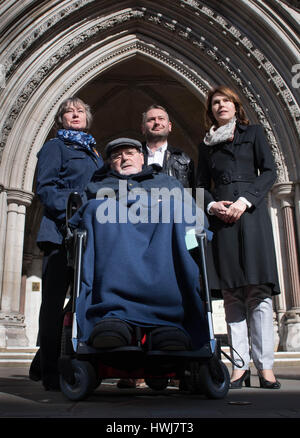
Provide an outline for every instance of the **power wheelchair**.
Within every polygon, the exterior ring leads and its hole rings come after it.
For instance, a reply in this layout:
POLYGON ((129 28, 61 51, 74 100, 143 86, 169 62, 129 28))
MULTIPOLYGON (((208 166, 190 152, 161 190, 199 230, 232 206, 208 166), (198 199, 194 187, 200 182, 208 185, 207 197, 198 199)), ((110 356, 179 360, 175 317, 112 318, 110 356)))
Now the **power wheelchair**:
POLYGON ((135 342, 130 346, 107 349, 96 349, 78 339, 76 313, 77 299, 80 293, 82 270, 82 260, 85 249, 87 234, 85 230, 79 229, 72 229, 69 225, 69 220, 82 204, 81 196, 77 193, 72 193, 68 201, 66 219, 66 236, 65 243, 67 249, 69 266, 73 269, 73 280, 71 297, 65 311, 62 334, 61 353, 59 360, 60 380, 61 391, 69 400, 76 401, 86 399, 101 383, 103 379, 120 378, 127 378, 144 379, 149 388, 156 391, 164 390, 168 386, 170 379, 178 379, 180 383, 180 389, 193 394, 202 394, 210 399, 221 399, 225 397, 229 389, 230 379, 227 368, 221 359, 221 348, 214 335, 213 327, 211 299, 207 276, 206 261, 206 238, 205 234, 198 236, 197 261, 200 273, 201 291, 209 337, 208 341, 199 350, 174 351, 150 350, 144 348, 145 334, 142 327, 135 327, 135 342))

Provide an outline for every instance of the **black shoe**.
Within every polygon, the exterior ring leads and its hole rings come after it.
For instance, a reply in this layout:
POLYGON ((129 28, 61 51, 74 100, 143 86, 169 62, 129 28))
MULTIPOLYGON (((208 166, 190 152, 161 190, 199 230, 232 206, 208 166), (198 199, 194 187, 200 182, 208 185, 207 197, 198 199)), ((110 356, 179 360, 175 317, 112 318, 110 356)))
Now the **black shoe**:
POLYGON ((124 321, 117 318, 105 318, 97 324, 94 328, 89 338, 89 342, 94 348, 99 349, 108 349, 120 347, 130 345, 132 341, 132 328, 124 321))
POLYGON ((40 381, 41 379, 41 375, 39 371, 35 370, 34 370, 30 368, 29 372, 29 376, 30 380, 35 381, 40 381))
POLYGON ((276 381, 274 382, 269 381, 264 378, 263 377, 259 375, 260 388, 271 389, 280 389, 281 385, 280 383, 276 378, 276 381))
POLYGON ((230 382, 230 389, 241 389, 244 381, 246 387, 250 387, 250 370, 245 370, 243 374, 240 378, 230 382))
POLYGON ((148 348, 153 350, 174 351, 183 351, 191 349, 191 345, 190 340, 183 330, 181 330, 176 327, 165 326, 163 327, 158 327, 152 330, 149 336, 148 344, 148 348))

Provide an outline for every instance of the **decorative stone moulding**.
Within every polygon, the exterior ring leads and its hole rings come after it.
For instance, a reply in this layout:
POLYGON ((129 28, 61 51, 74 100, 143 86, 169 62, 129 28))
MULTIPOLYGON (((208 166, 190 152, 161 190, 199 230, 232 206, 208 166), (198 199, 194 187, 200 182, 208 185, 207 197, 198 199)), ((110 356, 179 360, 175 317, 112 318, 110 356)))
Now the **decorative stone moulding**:
POLYGON ((7 202, 8 204, 15 203, 19 205, 29 206, 30 205, 34 195, 32 192, 28 192, 18 189, 8 189, 7 192, 7 202))
POLYGON ((5 325, 11 324, 18 325, 21 323, 24 323, 25 316, 24 315, 20 313, 8 312, 1 312, 0 310, 0 323, 5 323, 5 325))
MULTIPOLYGON (((8 136, 18 115, 30 97, 40 85, 68 55, 79 50, 81 45, 87 43, 90 39, 101 38, 101 33, 114 28, 116 34, 118 30, 118 26, 128 22, 143 20, 174 34, 179 38, 193 45, 191 52, 195 55, 195 51, 199 50, 206 56, 218 65, 236 84, 248 100, 250 105, 254 110, 258 119, 265 129, 275 158, 278 172, 278 182, 289 180, 283 157, 265 111, 261 107, 255 94, 242 78, 241 71, 232 65, 229 58, 222 55, 222 51, 198 34, 201 29, 197 23, 191 28, 172 18, 149 8, 138 7, 114 13, 107 17, 98 17, 96 21, 91 22, 90 27, 85 29, 75 36, 70 36, 70 40, 58 49, 33 75, 18 95, 3 125, 0 146, 0 154, 4 147, 8 136)), ((252 41, 226 19, 209 7, 201 5, 199 1, 189 0, 179 0, 178 4, 183 7, 190 7, 196 15, 208 20, 217 27, 227 38, 231 38, 233 43, 239 46, 243 53, 254 61, 258 69, 264 72, 265 78, 276 90, 285 105, 298 133, 300 133, 300 111, 292 93, 285 82, 269 59, 254 45, 252 41)), ((40 25, 39 29, 28 38, 16 52, 19 56, 10 56, 7 66, 11 65, 9 71, 13 71, 13 67, 21 55, 25 55, 34 41, 45 33, 46 29, 56 24, 67 15, 72 13, 75 8, 69 7, 65 12, 62 10, 58 11, 50 18, 45 17, 45 23, 40 25)), ((165 63, 170 65, 172 60, 174 67, 178 72, 180 64, 179 53, 175 61, 173 54, 169 54, 170 59, 165 58, 165 63)), ((88 3, 93 3, 93 0, 77 1, 78 7, 82 7, 88 3)), ((164 48, 160 48, 156 45, 156 57, 166 52, 164 48)), ((190 72, 196 67, 188 67, 190 72)), ((203 79, 200 83, 203 87, 203 79)), ((143 47, 147 47, 146 42, 143 47)))
POLYGON ((246 52, 247 56, 255 59, 257 63, 257 67, 263 71, 271 84, 273 84, 279 95, 288 108, 290 116, 294 122, 298 133, 300 134, 300 108, 288 86, 278 71, 269 59, 256 47, 254 43, 235 26, 231 24, 229 20, 223 17, 212 9, 206 6, 201 5, 201 2, 194 0, 179 0, 183 7, 187 6, 190 7, 199 14, 206 15, 216 26, 220 26, 224 35, 228 35, 232 37, 235 42, 242 50, 246 52))
POLYGON ((48 10, 44 18, 30 33, 17 48, 12 51, 14 52, 6 54, 6 59, 4 63, 5 69, 7 73, 7 78, 11 75, 16 68, 20 61, 20 58, 30 49, 33 44, 55 25, 69 16, 74 12, 78 12, 83 7, 90 3, 94 2, 96 0, 76 0, 75 2, 71 3, 67 6, 59 4, 52 13, 48 10))
POLYGON ((281 208, 288 207, 292 208, 293 206, 294 208, 294 199, 295 187, 293 182, 291 182, 285 181, 287 182, 281 184, 277 184, 273 186, 273 192, 278 199, 280 199, 281 203, 281 208))

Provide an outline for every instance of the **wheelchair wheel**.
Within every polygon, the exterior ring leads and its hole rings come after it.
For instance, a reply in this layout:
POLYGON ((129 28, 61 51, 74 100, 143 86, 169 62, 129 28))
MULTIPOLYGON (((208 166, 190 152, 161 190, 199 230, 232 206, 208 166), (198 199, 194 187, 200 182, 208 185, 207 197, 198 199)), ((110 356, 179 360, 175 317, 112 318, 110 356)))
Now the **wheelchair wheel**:
POLYGON ((226 366, 218 359, 214 358, 208 362, 202 363, 197 363, 195 362, 191 363, 191 367, 190 386, 192 392, 197 393, 205 394, 206 397, 210 399, 221 399, 225 397, 229 389, 230 382, 230 378, 229 373, 226 366))
POLYGON ((167 385, 168 387, 169 379, 167 378, 145 378, 145 382, 150 389, 159 391, 162 390, 166 389, 167 385))
POLYGON ((90 363, 86 361, 81 361, 74 359, 72 361, 72 366, 74 374, 74 382, 71 384, 64 379, 62 375, 60 375, 60 383, 61 389, 64 395, 69 399, 73 401, 79 401, 84 399, 91 394, 94 389, 98 386, 98 381, 94 367, 90 363))

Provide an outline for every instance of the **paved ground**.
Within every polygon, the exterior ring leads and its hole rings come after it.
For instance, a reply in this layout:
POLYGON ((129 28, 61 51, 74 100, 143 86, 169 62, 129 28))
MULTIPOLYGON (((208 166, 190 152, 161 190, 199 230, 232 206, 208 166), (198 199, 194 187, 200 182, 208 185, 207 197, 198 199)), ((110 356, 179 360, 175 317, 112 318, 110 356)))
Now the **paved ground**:
MULTIPOLYGON (((30 381, 28 377, 28 366, 2 365, 0 369, 0 411, 1 425, 7 421, 11 424, 24 426, 20 420, 44 421, 49 420, 72 420, 72 425, 76 425, 79 420, 88 420, 88 424, 92 424, 96 419, 104 432, 129 432, 130 436, 141 436, 143 432, 159 433, 161 427, 168 427, 173 429, 163 430, 169 435, 177 435, 181 432, 189 432, 187 428, 194 432, 210 418, 214 428, 223 427, 230 418, 234 425, 239 426, 239 420, 246 418, 254 420, 270 419, 276 428, 288 419, 295 425, 300 426, 300 365, 286 367, 282 366, 275 368, 276 374, 282 385, 281 390, 267 390, 259 388, 258 379, 253 369, 251 379, 252 388, 244 388, 240 390, 230 390, 224 400, 208 400, 203 396, 184 393, 175 388, 170 387, 163 391, 157 392, 153 391, 148 388, 125 390, 118 389, 113 380, 104 381, 101 385, 86 401, 74 402, 67 400, 63 394, 59 392, 44 391, 40 383, 30 381), (143 429, 122 429, 123 425, 132 426, 143 425, 143 429)), ((238 427, 236 433, 242 433, 242 430, 238 427)))

